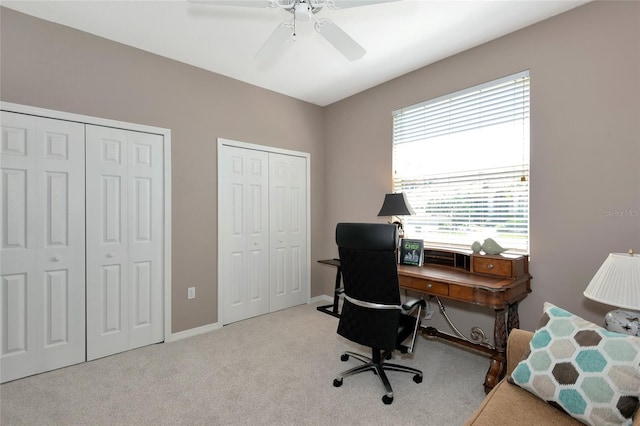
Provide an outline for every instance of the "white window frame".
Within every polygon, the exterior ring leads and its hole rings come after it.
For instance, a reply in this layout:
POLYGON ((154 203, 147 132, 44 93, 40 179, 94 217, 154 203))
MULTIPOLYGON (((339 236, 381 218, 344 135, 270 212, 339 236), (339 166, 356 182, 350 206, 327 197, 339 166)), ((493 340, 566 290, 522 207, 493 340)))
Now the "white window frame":
POLYGON ((492 238, 513 253, 527 253, 529 246, 529 151, 530 79, 528 70, 393 111, 393 192, 404 192, 417 215, 402 217, 407 238, 423 239, 426 245, 438 247, 469 248, 473 242, 492 238), (477 156, 479 164, 461 161, 461 146, 469 147, 469 152, 483 153, 477 156), (484 151, 496 150, 503 153, 499 159, 483 160, 484 151), (436 162, 428 163, 427 158, 438 158, 436 162), (499 131, 508 136, 495 137, 499 131), (492 147, 488 146, 499 140, 503 141, 492 147))

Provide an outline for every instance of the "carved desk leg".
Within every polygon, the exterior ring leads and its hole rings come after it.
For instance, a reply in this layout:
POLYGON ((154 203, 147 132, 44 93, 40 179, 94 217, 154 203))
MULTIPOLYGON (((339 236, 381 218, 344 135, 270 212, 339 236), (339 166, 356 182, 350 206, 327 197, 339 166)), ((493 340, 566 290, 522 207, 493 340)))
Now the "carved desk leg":
POLYGON ((515 303, 510 305, 509 306, 508 320, 507 327, 507 333, 509 334, 513 328, 519 328, 519 319, 518 306, 518 302, 515 303))
POLYGON ((486 374, 484 386, 485 392, 487 393, 501 380, 504 375, 506 366, 506 349, 507 333, 506 314, 504 309, 497 309, 495 312, 494 335, 495 352, 491 359, 489 369, 486 374))

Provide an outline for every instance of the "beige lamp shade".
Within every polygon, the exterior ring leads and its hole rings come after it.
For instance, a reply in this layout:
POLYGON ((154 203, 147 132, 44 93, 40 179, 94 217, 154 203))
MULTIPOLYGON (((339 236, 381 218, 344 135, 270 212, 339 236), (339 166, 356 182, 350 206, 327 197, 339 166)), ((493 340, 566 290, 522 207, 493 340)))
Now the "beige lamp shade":
POLYGON ((598 302, 625 309, 636 310, 640 310, 640 255, 629 253, 610 253, 583 293, 585 297, 598 302))

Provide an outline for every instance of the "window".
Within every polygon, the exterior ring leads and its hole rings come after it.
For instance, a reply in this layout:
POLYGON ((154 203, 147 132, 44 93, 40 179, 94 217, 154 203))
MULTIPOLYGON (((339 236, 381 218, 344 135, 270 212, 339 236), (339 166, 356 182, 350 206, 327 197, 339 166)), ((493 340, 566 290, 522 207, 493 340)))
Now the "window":
POLYGON ((411 238, 422 238, 427 244, 436 245, 469 247, 473 242, 491 238, 512 251, 529 251, 529 72, 527 71, 398 110, 393 112, 393 192, 404 192, 416 215, 403 217, 406 235, 411 238))

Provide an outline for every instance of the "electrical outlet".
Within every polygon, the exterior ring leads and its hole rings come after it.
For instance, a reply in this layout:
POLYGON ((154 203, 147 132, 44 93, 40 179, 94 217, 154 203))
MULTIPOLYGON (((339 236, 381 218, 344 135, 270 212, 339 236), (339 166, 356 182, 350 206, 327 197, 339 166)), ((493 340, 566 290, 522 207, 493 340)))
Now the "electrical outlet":
POLYGON ((188 299, 194 299, 195 297, 195 287, 189 287, 188 290, 188 299))

